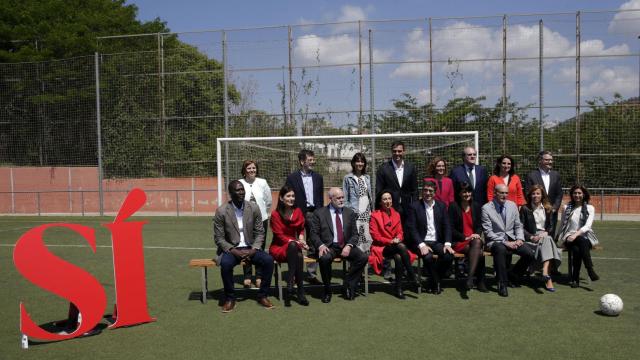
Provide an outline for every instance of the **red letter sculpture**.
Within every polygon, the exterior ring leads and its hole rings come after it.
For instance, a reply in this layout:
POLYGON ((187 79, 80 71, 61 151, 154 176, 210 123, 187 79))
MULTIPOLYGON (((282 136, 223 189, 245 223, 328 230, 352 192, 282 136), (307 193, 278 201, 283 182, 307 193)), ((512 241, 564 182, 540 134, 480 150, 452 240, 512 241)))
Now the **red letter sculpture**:
POLYGON ((41 328, 32 320, 27 312, 24 304, 20 302, 20 329, 22 333, 30 337, 46 340, 62 340, 76 337, 94 328, 102 318, 107 302, 105 292, 99 281, 83 269, 64 260, 49 252, 43 240, 43 232, 47 229, 53 227, 62 227, 70 229, 81 235, 89 244, 94 254, 96 250, 94 229, 76 224, 57 223, 41 225, 28 231, 17 241, 14 251, 14 263, 21 274, 36 285, 69 301, 77 307, 82 315, 82 321, 79 327, 72 333, 65 335, 51 333, 41 328))
POLYGON ((116 296, 117 315, 116 322, 109 327, 115 328, 155 321, 148 313, 145 277, 142 229, 146 221, 124 222, 127 218, 131 216, 145 204, 146 198, 145 193, 139 189, 132 189, 125 200, 113 223, 103 225, 111 231, 112 235, 113 256, 116 296))

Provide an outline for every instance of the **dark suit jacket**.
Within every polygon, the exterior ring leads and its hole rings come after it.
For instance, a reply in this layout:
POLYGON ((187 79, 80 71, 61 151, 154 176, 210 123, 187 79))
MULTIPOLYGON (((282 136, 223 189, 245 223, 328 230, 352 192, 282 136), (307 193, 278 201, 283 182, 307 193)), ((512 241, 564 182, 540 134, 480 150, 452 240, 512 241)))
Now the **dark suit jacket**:
MULTIPOLYGON (((463 228, 463 212, 460 206, 455 202, 454 202, 449 205, 449 215, 452 231, 452 242, 454 243, 466 240, 465 239, 463 228)), ((476 203, 471 203, 471 214, 473 222, 473 230, 475 234, 482 235, 482 226, 481 219, 482 211, 480 206, 476 203)))
MULTIPOLYGON (((523 230, 526 241, 530 241, 531 236, 535 235, 538 232, 533 211, 526 206, 522 206, 520 209, 520 219, 523 226, 523 230)), ((545 221, 544 227, 546 232, 551 236, 553 236, 553 229, 552 218, 551 214, 547 214, 545 221)))
MULTIPOLYGON (((474 165, 475 175, 475 185, 472 184, 474 188, 473 193, 473 201, 481 206, 487 203, 487 193, 488 173, 485 167, 480 165, 474 165)), ((458 192, 462 182, 470 182, 466 170, 466 164, 455 166, 450 172, 449 176, 453 182, 455 192, 458 192)))
MULTIPOLYGON (((223 252, 227 252, 239 244, 240 236, 238 224, 235 213, 234 205, 230 201, 217 209, 213 220, 214 230, 214 240, 217 246, 217 254, 219 255, 223 252)), ((263 225, 261 212, 257 204, 246 201, 244 201, 243 224, 243 230, 245 242, 254 249, 261 249, 265 239, 265 235, 263 225)))
MULTIPOLYGON (((289 175, 286 180, 286 185, 290 186, 294 189, 296 206, 304 212, 307 207, 306 202, 307 200, 300 170, 297 170, 289 175)), ((320 208, 324 206, 323 181, 322 175, 312 171, 311 173, 313 185, 313 190, 314 204, 316 209, 320 208)))
POLYGON ((391 159, 382 164, 378 169, 376 175, 376 193, 386 189, 391 191, 394 209, 399 212, 404 220, 405 211, 417 197, 417 178, 415 166, 411 163, 404 161, 404 166, 403 183, 400 187, 391 159))
MULTIPOLYGON (((550 179, 549 190, 548 194, 549 200, 553 206, 554 211, 557 212, 561 205, 563 194, 560 175, 557 171, 551 169, 550 174, 550 179)), ((544 183, 542 179, 540 170, 538 169, 532 171, 527 175, 525 185, 525 193, 527 193, 532 186, 536 184, 540 185, 544 187, 544 183)))
MULTIPOLYGON (((313 216, 310 217, 311 221, 310 225, 311 231, 311 244, 317 249, 323 244, 328 247, 332 246, 334 235, 333 222, 328 205, 314 211, 313 216)), ((355 214, 351 209, 344 207, 342 210, 343 233, 345 245, 349 244, 355 247, 357 245, 358 235, 356 223, 357 216, 355 214)))
MULTIPOLYGON (((424 239, 427 233, 427 228, 428 224, 426 214, 425 205, 424 201, 420 200, 412 203, 408 209, 407 222, 406 226, 411 236, 410 237, 411 241, 410 246, 415 249, 420 243, 424 242, 424 239)), ((447 213, 446 206, 442 201, 435 200, 434 209, 434 218, 436 234, 436 241, 442 243, 451 242, 451 229, 449 221, 449 217, 447 213)))

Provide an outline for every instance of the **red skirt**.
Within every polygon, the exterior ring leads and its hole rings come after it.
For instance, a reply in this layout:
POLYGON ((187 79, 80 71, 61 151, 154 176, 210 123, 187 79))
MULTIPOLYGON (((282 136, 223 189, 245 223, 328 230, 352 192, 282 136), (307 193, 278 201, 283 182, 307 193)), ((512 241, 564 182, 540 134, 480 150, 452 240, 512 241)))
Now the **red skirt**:
POLYGON ((465 241, 458 242, 453 245, 453 250, 458 253, 462 253, 463 252, 465 247, 468 246, 471 240, 463 240, 465 241))

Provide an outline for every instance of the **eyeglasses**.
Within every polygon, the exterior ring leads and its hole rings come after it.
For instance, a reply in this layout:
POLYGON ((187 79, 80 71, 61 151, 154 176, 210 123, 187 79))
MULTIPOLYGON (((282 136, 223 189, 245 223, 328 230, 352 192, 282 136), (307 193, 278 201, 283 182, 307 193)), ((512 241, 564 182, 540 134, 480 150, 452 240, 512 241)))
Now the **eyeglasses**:
POLYGON ((433 189, 423 189, 423 192, 428 193, 435 193, 435 190, 433 189))
POLYGON ((475 157, 478 155, 476 153, 472 153, 470 154, 465 154, 466 156, 471 157, 475 157))
POLYGON ((500 191, 496 192, 497 194, 508 195, 508 192, 501 192, 500 191))

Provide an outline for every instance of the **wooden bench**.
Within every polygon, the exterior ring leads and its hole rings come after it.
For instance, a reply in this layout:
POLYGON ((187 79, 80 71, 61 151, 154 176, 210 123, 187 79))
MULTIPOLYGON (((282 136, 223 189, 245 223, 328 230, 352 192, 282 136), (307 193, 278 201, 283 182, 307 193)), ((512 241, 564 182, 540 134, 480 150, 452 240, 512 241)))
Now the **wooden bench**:
MULTIPOLYGON (((274 265, 275 267, 274 271, 276 286, 278 289, 278 299, 281 300, 283 299, 283 289, 284 279, 282 279, 281 268, 282 264, 274 261, 274 265)), ((342 263, 343 267, 343 272, 346 273, 346 265, 347 261, 343 261, 343 259, 339 257, 335 257, 333 261, 335 263, 342 263)), ((317 259, 305 256, 303 260, 305 264, 317 263, 317 259)))
POLYGON ((189 267, 194 268, 201 268, 201 274, 202 300, 201 298, 202 303, 206 303, 207 299, 208 287, 208 268, 217 266, 217 262, 212 259, 191 259, 189 263, 189 267))

